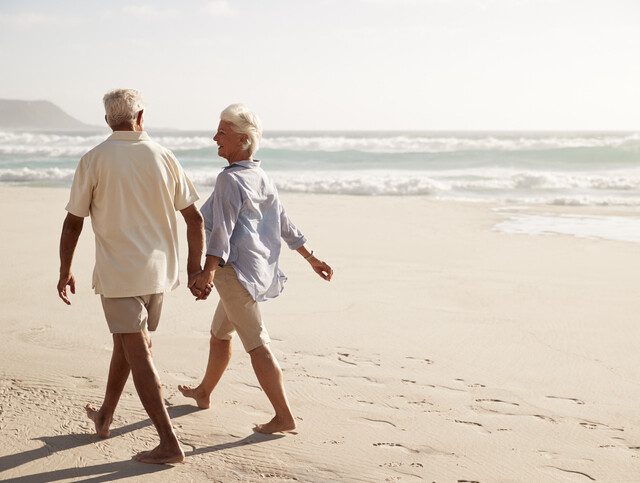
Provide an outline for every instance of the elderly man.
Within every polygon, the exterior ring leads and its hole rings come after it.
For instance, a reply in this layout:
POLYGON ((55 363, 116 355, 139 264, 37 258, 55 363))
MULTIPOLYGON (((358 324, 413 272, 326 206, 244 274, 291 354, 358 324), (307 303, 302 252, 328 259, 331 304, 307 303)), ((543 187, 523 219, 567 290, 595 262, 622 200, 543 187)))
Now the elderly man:
MULTIPOLYGON (((186 222, 189 249, 188 272, 191 277, 199 273, 204 243, 203 219, 194 205, 199 196, 172 153, 150 139, 143 127, 143 106, 138 90, 118 89, 104 95, 105 119, 113 131, 108 139, 91 150, 82 157, 75 173, 60 242, 60 276, 57 288, 59 296, 66 304, 71 305, 67 288, 74 294, 76 281, 71 271, 73 254, 86 217, 90 215, 95 236, 96 256, 92 287, 100 294, 105 317, 114 342, 104 402, 98 410, 87 404, 86 411, 100 437, 108 437, 114 412, 130 372, 143 405, 159 434, 160 444, 152 450, 137 454, 134 458, 143 463, 171 463, 183 461, 184 457, 163 401, 160 381, 152 360, 149 332, 155 330, 159 322, 164 293, 178 286, 178 248, 176 211, 180 211, 186 222)), ((210 288, 200 291, 192 290, 195 296, 205 297, 210 288)))

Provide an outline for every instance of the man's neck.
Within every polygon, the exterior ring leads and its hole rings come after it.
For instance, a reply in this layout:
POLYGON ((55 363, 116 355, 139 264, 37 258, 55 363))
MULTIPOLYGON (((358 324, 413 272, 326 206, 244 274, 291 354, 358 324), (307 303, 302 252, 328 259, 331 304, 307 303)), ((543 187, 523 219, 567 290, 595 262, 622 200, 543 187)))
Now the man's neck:
POLYGON ((112 128, 113 131, 123 131, 140 132, 144 131, 143 127, 137 124, 124 123, 113 127, 112 128))

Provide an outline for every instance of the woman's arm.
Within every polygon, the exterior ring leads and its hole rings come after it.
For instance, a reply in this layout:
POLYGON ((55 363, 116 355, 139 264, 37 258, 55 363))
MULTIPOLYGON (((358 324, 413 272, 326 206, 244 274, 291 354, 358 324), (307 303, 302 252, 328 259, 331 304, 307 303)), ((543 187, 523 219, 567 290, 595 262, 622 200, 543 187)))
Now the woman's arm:
POLYGON ((325 280, 330 281, 333 275, 333 269, 325 262, 320 260, 313 255, 313 249, 311 252, 303 245, 296 250, 306 261, 308 261, 314 271, 321 277, 325 280))

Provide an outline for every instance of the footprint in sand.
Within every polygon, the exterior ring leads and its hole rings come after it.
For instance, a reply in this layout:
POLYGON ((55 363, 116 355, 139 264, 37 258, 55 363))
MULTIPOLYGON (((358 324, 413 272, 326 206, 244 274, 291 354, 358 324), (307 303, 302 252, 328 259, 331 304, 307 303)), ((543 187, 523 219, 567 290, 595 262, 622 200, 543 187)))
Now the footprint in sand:
POLYGON ((458 423, 476 426, 479 427, 483 427, 483 425, 481 423, 473 422, 474 421, 458 420, 456 418, 455 422, 458 423))
POLYGON ((369 376, 357 375, 359 376, 343 375, 339 375, 336 377, 346 379, 358 379, 366 381, 368 383, 369 383, 377 385, 383 384, 374 378, 369 376))
POLYGON ((460 420, 456 419, 457 420, 453 420, 457 423, 475 427, 484 432, 491 434, 491 431, 486 428, 480 423, 477 422, 464 420, 460 420))
POLYGON ((420 451, 407 447, 402 444, 398 443, 382 442, 376 442, 378 443, 373 443, 373 446, 378 447, 390 447, 397 448, 413 453, 419 453, 420 451))
POLYGON ((617 428, 606 425, 606 424, 590 421, 585 420, 585 421, 580 422, 579 424, 584 427, 591 430, 598 429, 605 429, 623 432, 625 430, 622 428, 617 428))
POLYGON ((497 403, 510 405, 515 406, 519 406, 519 404, 517 403, 505 401, 497 399, 483 398, 485 399, 477 399, 474 401, 479 402, 484 402, 497 403))
POLYGON ((542 415, 538 414, 531 415, 533 416, 548 422, 555 423, 556 423, 556 420, 549 416, 542 415))
POLYGON ((297 478, 293 476, 289 475, 286 475, 278 473, 273 473, 269 472, 271 473, 260 473, 260 477, 263 478, 276 478, 282 480, 297 480, 297 478))
POLYGON ((416 462, 409 463, 411 464, 406 465, 406 463, 400 462, 387 462, 385 463, 377 465, 380 467, 397 468, 407 465, 406 466, 417 468, 422 468, 424 464, 416 462))
POLYGON ((581 400, 576 398, 568 397, 562 397, 556 396, 550 395, 552 396, 546 396, 546 398, 562 400, 569 401, 579 405, 585 405, 584 401, 581 400))
POLYGON ((376 404, 372 401, 362 400, 356 400, 357 402, 367 404, 372 405, 376 404))
POLYGON ((331 378, 320 376, 315 375, 307 373, 304 369, 301 375, 303 375, 302 376, 320 381, 320 384, 330 386, 337 386, 338 384, 334 382, 331 378))
POLYGON ((567 473, 571 473, 580 475, 585 477, 589 479, 589 480, 596 481, 595 478, 592 477, 586 473, 580 471, 567 469, 549 465, 548 467, 551 468, 567 473))
POLYGON ((357 366, 358 364, 352 361, 351 361, 345 359, 350 355, 348 354, 339 354, 338 359, 339 361, 344 363, 347 364, 357 366))
POLYGON ((342 441, 332 440, 328 440, 330 441, 323 441, 323 444, 327 444, 337 445, 344 444, 344 442, 342 441))
POLYGON ((407 404, 422 406, 425 405, 433 406, 433 403, 424 399, 417 401, 407 401, 407 404))
POLYGON ((433 364, 433 361, 427 358, 417 357, 412 356, 408 356, 404 358, 411 360, 427 364, 433 364))
POLYGON ((367 364, 375 366, 380 368, 380 364, 379 360, 366 359, 359 357, 353 357, 352 353, 346 352, 337 352, 337 360, 346 364, 358 366, 358 362, 362 364, 367 364))
POLYGON ((256 390, 262 391, 262 389, 260 386, 253 384, 245 382, 240 381, 235 384, 237 384, 242 385, 249 388, 254 389, 258 389, 256 390))
POLYGON ((467 393, 468 392, 463 389, 461 389, 443 385, 437 385, 436 387, 447 390, 457 392, 467 393))
POLYGON ((359 419, 361 419, 372 422, 377 423, 385 424, 390 425, 394 427, 397 427, 397 425, 389 421, 385 420, 375 419, 364 417, 363 417, 359 419))

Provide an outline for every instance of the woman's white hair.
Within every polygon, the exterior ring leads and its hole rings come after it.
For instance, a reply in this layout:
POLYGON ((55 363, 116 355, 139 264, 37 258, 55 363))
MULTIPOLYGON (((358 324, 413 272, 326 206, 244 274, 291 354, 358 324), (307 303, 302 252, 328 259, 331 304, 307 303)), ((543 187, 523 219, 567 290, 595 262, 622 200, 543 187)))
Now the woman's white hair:
POLYGON ((262 137, 262 126, 258 116, 251 111, 243 104, 232 104, 222 111, 220 115, 220 119, 233 125, 233 129, 236 133, 245 134, 248 138, 243 148, 248 150, 250 157, 258 150, 260 141, 262 137))
POLYGON ((134 121, 138 113, 144 109, 142 98, 140 92, 134 89, 115 89, 105 93, 103 100, 108 125, 112 127, 125 123, 134 121))

